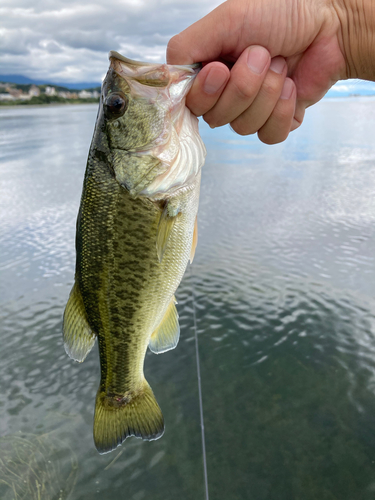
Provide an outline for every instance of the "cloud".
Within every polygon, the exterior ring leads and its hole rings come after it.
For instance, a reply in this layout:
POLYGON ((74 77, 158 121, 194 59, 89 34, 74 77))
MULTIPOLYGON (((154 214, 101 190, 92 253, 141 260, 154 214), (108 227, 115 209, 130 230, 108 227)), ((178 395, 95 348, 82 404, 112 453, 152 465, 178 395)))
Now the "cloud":
POLYGON ((354 79, 353 80, 341 81, 337 83, 331 88, 327 94, 328 97, 346 97, 352 95, 358 94, 365 95, 375 95, 375 83, 373 82, 354 79))
MULTIPOLYGON (((0 0, 0 74, 20 74, 31 78, 53 82, 100 82, 108 69, 108 51, 115 50, 130 58, 154 62, 164 62, 166 46, 171 37, 202 17, 220 4, 223 0, 104 0, 32 0, 0 0)), ((328 96, 349 95, 356 92, 370 94, 375 93, 375 83, 370 86, 359 86, 359 82, 339 82, 328 94, 328 96)))
POLYGON ((179 0, 107 0, 103 2, 93 2, 85 0, 34 0, 31 7, 29 0, 2 0, 0 10, 1 27, 0 32, 0 65, 2 74, 22 74, 32 78, 63 82, 88 81, 100 81, 108 66, 108 50, 117 50, 128 57, 148 61, 165 62, 165 49, 170 37, 179 32, 206 14, 222 2, 215 0, 190 0, 186 2, 179 0))

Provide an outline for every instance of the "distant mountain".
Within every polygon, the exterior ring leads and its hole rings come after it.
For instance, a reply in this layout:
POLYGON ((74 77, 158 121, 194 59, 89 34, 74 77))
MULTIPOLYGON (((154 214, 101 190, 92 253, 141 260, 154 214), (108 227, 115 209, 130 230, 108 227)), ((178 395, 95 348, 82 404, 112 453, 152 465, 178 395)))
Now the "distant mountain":
MULTIPOLYGON (((345 97, 355 95, 375 95, 375 82, 372 82, 360 80, 347 80, 345 81, 340 81, 331 88, 326 95, 328 97, 345 97)), ((93 89, 101 86, 101 82, 82 82, 76 83, 56 82, 52 83, 46 80, 37 80, 31 79, 22 75, 0 75, 0 82, 3 82, 19 84, 29 84, 42 85, 61 86, 70 89, 82 90, 83 89, 93 89)))
POLYGON ((94 82, 82 82, 78 83, 56 82, 52 83, 46 80, 37 80, 31 79, 22 75, 0 75, 0 82, 20 84, 51 85, 51 86, 56 85, 65 87, 69 89, 75 89, 79 90, 84 89, 100 87, 102 83, 94 82))

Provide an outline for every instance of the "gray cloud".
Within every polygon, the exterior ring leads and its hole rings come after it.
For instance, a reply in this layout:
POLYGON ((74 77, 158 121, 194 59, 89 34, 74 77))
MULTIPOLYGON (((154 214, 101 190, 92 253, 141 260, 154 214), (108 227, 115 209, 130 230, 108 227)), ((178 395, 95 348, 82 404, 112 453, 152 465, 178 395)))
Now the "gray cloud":
POLYGON ((63 30, 57 34, 56 39, 58 42, 68 47, 75 49, 88 49, 101 52, 111 50, 113 46, 116 35, 111 36, 109 32, 103 32, 97 29, 92 31, 70 30, 63 30))
POLYGON ((40 42, 40 46, 44 48, 49 54, 54 54, 63 52, 63 49, 59 44, 52 40, 48 40, 50 41, 42 41, 40 42))
POLYGON ((109 50, 117 50, 129 57, 147 61, 164 61, 167 42, 172 35, 179 32, 206 14, 220 3, 220 0, 190 0, 186 3, 179 0, 108 0, 104 2, 80 0, 35 0, 31 3, 27 0, 2 0, 0 8, 0 67, 3 74, 16 73, 35 78, 47 78, 51 81, 100 81, 108 66, 107 54, 109 50))

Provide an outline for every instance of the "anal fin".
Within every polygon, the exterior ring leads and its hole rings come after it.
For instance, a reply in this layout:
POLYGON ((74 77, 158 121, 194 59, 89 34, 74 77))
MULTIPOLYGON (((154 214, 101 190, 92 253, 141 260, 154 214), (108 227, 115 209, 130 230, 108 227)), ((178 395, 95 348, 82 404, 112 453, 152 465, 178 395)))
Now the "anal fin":
POLYGON ((190 263, 192 263, 194 258, 197 244, 198 240, 198 227, 197 218, 196 216, 195 222, 193 236, 191 251, 190 256, 190 263))
POLYGON ((180 330, 178 319, 178 313, 175 305, 177 302, 174 296, 173 296, 165 314, 161 322, 157 328, 153 333, 150 340, 149 345, 150 350, 155 354, 159 354, 175 348, 179 340, 180 330))
POLYGON ((63 327, 63 336, 65 349, 68 355, 76 361, 83 362, 87 355, 91 350, 95 342, 96 336, 92 331, 87 321, 82 296, 76 282, 72 289, 64 312, 63 327))

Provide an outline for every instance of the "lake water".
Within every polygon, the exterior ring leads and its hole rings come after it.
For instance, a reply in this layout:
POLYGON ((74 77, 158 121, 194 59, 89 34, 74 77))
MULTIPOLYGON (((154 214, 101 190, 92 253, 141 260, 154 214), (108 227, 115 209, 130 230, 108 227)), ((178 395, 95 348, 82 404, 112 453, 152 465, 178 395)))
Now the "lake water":
POLYGON ((205 434, 208 495, 213 500, 374 500, 375 494, 375 99, 358 99, 326 100, 308 111, 304 125, 283 144, 270 147, 259 142, 256 137, 241 138, 227 128, 211 130, 204 124, 200 127, 208 152, 203 172, 199 218, 199 241, 195 258, 177 292, 182 337, 176 349, 159 356, 147 353, 144 369, 164 414, 167 429, 160 440, 146 443, 132 437, 111 454, 100 456, 93 445, 92 430, 94 403, 99 380, 98 352, 96 347, 83 364, 72 362, 64 352, 61 335, 62 314, 73 282, 75 224, 86 160, 98 108, 94 105, 0 109, 0 255, 1 261, 0 436, 0 499, 56 499, 197 500, 206 498, 196 357, 195 332, 199 340, 200 368, 205 434))

